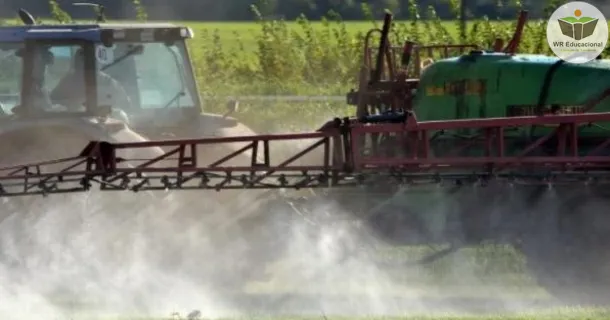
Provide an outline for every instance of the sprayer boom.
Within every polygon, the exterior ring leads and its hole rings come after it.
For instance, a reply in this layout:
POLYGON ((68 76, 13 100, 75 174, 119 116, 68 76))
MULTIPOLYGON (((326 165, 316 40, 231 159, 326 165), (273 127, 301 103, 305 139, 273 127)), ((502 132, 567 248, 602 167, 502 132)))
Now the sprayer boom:
MULTIPOLYGON (((359 89, 348 94, 348 102, 356 106, 356 118, 330 121, 315 133, 239 136, 196 139, 168 140, 127 143, 91 142, 74 158, 0 168, 0 196, 60 193, 87 191, 96 183, 105 191, 132 190, 235 189, 314 188, 388 183, 401 184, 440 183, 447 180, 459 184, 496 179, 519 183, 605 182, 610 168, 610 139, 607 134, 588 130, 597 124, 601 127, 610 120, 610 112, 590 112, 610 95, 610 88, 576 108, 577 114, 563 107, 574 105, 569 101, 546 113, 546 101, 539 102, 532 113, 538 116, 509 116, 505 111, 494 113, 505 117, 486 117, 436 121, 417 121, 413 90, 418 90, 423 96, 464 97, 478 93, 482 100, 486 91, 475 93, 463 83, 458 86, 445 85, 437 88, 421 81, 421 53, 440 51, 443 58, 452 50, 478 49, 471 45, 419 46, 407 41, 402 48, 391 47, 388 35, 391 29, 392 16, 386 13, 383 29, 375 29, 367 34, 359 89), (275 159, 282 147, 276 144, 305 145, 309 140, 309 146, 282 160, 275 159), (381 34, 374 65, 369 43, 370 36, 375 30, 381 34), (136 154, 144 148, 163 150, 148 158, 133 158, 124 155, 136 154), (228 162, 245 157, 250 159, 248 165, 236 166, 228 162), (396 61, 394 49, 402 49, 400 69, 396 61), (210 155, 216 156, 216 160, 209 161, 210 155), (442 94, 433 93, 441 88, 442 94), (237 143, 240 147, 228 147, 237 143)), ((502 41, 497 40, 491 60, 495 59, 512 59, 517 49, 528 13, 523 11, 519 15, 516 31, 509 44, 502 50, 502 41)), ((483 50, 475 50, 462 57, 468 65, 483 57, 483 50)), ((461 104, 439 105, 438 110, 464 109, 463 100, 461 104)), ((478 79, 483 89, 485 81, 478 79)))
POLYGON ((238 189, 309 188, 344 186, 354 186, 381 181, 403 184, 440 183, 446 181, 457 184, 487 181, 495 179, 519 183, 535 184, 589 182, 606 183, 610 174, 610 139, 601 139, 591 146, 591 138, 587 139, 586 151, 579 145, 583 138, 577 128, 610 121, 610 113, 588 113, 584 114, 419 122, 412 116, 406 113, 402 123, 361 123, 354 120, 336 120, 314 133, 250 136, 120 143, 91 142, 77 157, 4 168, 0 169, 1 196, 61 193, 88 191, 95 182, 105 191, 130 190, 238 189), (243 148, 229 154, 219 154, 216 161, 203 163, 197 159, 197 150, 206 146, 232 143, 246 144, 243 148), (274 161, 270 155, 274 153, 274 142, 312 142, 284 161, 274 161), (160 146, 168 151, 159 157, 147 159, 133 159, 117 157, 117 152, 160 146), (518 129, 533 126, 544 128, 548 131, 530 140, 510 134, 518 129), (249 154, 252 165, 240 167, 224 165, 239 154, 249 154), (473 134, 466 140, 451 138, 449 144, 443 144, 443 136, 459 130, 467 130, 473 134), (305 157, 309 160, 308 165, 292 165, 305 157), (381 135, 386 142, 374 143, 381 135), (44 168, 62 165, 49 172, 44 168))

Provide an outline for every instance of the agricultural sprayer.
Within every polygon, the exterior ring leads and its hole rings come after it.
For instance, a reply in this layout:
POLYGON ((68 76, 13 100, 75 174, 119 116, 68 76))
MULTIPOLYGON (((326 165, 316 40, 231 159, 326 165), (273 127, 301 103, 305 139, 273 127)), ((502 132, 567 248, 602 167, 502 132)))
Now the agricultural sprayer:
POLYGON ((347 94, 347 102, 357 108, 355 117, 337 117, 310 133, 258 135, 231 117, 203 113, 185 41, 193 35, 188 28, 153 24, 36 25, 25 11, 20 12, 25 26, 0 28, 3 76, 12 94, 3 96, 4 116, 0 119, 1 195, 5 200, 3 216, 49 201, 40 196, 70 197, 72 193, 91 192, 96 184, 101 191, 124 191, 112 194, 111 202, 99 201, 126 210, 137 210, 145 202, 172 201, 182 206, 180 213, 167 219, 187 224, 213 214, 233 216, 209 236, 221 245, 232 241, 223 230, 238 230, 249 246, 242 257, 252 275, 282 250, 282 227, 271 227, 284 217, 270 212, 306 212, 309 205, 323 199, 335 201, 375 233, 375 238, 391 243, 451 243, 451 248, 491 241, 513 244, 523 252, 537 281, 560 299, 606 302, 610 288, 608 191, 607 187, 610 165, 609 96, 610 62, 601 59, 582 64, 569 63, 551 56, 516 54, 527 13, 521 12, 514 36, 505 48, 499 39, 491 51, 468 44, 423 46, 408 41, 398 48, 389 44, 392 16, 386 14, 383 27, 368 33, 358 89, 347 94), (380 34, 378 48, 369 48, 369 40, 376 31, 380 34), (66 72, 77 80, 60 78, 66 72))

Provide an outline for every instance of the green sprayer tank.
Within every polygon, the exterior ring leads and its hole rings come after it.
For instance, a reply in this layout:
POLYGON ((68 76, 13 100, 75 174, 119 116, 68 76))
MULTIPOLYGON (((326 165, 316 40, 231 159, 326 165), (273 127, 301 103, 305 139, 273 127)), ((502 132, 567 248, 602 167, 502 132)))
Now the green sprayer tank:
MULTIPOLYGON (((552 113, 567 114, 585 112, 583 105, 599 96, 607 89, 610 83, 610 60, 595 60, 582 64, 569 63, 555 57, 536 55, 511 55, 500 53, 489 53, 482 51, 474 51, 468 54, 435 62, 425 69, 421 75, 418 91, 414 101, 414 107, 419 121, 526 116, 532 116, 552 113)), ((550 132, 553 128, 530 128, 506 132, 507 136, 534 138, 550 132)), ((610 134, 610 124, 599 126, 583 126, 580 131, 588 136, 602 137, 610 134)), ((586 112, 599 112, 610 111, 610 99, 605 99, 586 112)), ((460 130, 459 134, 477 134, 469 130, 460 130)))

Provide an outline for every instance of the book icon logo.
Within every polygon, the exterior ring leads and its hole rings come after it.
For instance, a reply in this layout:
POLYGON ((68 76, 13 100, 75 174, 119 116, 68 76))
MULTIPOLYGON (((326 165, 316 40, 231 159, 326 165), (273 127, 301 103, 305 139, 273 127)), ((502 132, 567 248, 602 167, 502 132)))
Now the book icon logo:
POLYGON ((559 58, 567 62, 576 63, 587 63, 594 60, 600 59, 601 55, 607 44, 609 32, 608 23, 601 11, 589 3, 578 1, 566 3, 557 8, 552 14, 548 20, 546 33, 550 51, 559 58))
POLYGON ((574 16, 565 17, 558 19, 559 26, 560 26, 562 34, 576 40, 584 39, 592 35, 596 27, 599 20, 598 18, 589 17, 585 16, 583 18, 581 9, 575 9, 574 12, 574 16))

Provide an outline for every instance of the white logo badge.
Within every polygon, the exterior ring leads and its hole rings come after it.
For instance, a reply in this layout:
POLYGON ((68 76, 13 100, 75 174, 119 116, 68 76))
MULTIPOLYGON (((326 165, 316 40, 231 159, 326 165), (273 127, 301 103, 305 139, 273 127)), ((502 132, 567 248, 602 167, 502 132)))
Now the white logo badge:
POLYGON ((575 63, 585 63, 595 59, 605 48, 608 41, 608 25, 606 20, 602 13, 594 6, 588 3, 578 1, 576 2, 568 2, 557 9, 551 16, 547 25, 547 40, 550 47, 556 56, 565 61, 575 63))
POLYGON ((113 61, 114 57, 114 52, 113 48, 108 48, 102 45, 100 45, 96 47, 96 58, 98 62, 99 63, 103 65, 109 64, 109 63, 113 61))

